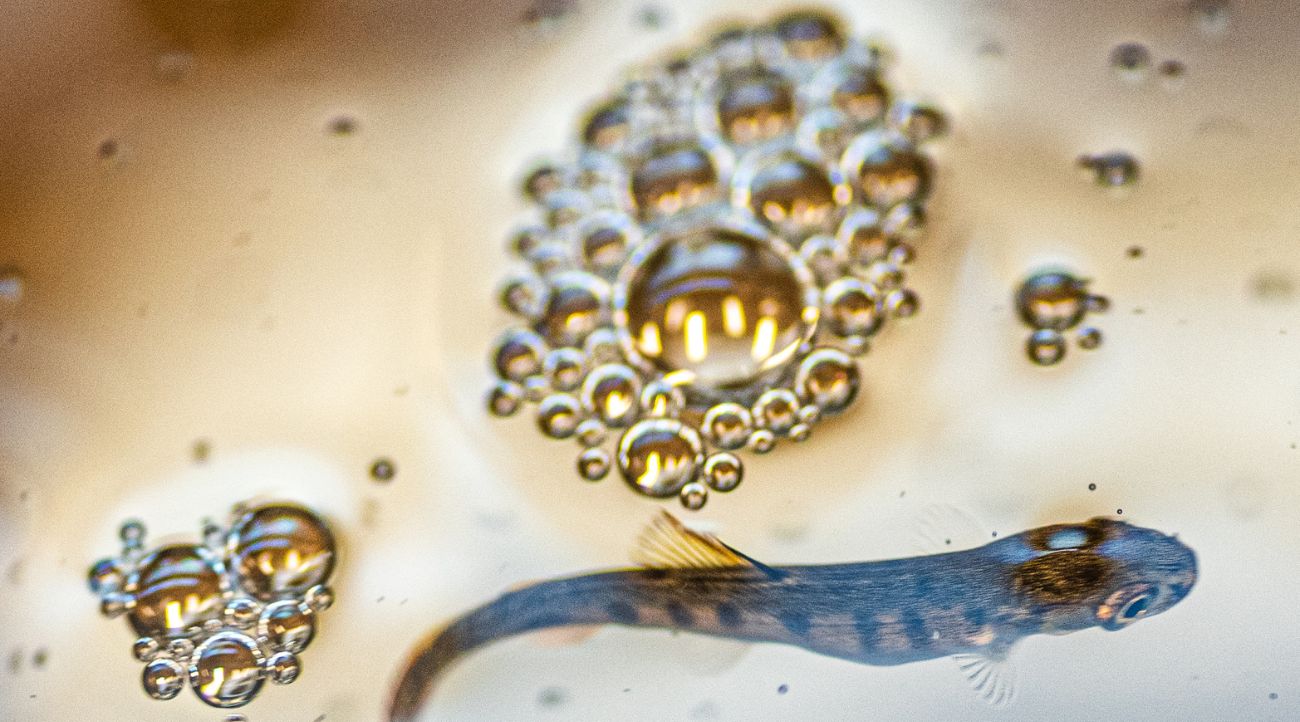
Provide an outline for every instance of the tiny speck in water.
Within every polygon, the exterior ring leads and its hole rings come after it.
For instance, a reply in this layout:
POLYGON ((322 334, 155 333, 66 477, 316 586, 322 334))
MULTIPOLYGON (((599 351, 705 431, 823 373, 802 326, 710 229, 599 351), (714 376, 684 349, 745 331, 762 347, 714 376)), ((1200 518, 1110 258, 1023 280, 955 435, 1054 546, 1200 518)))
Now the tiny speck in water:
POLYGON ((1140 246, 1130 246, 1126 251, 1126 255, 1130 258, 1137 259, 1142 258, 1144 254, 1144 249, 1140 246))
POLYGON ((248 722, 248 717, 245 715, 237 713, 228 715, 224 718, 224 722, 248 722))
POLYGON ((1270 700, 1274 700, 1278 699, 1279 695, 1275 692, 1271 692, 1268 696, 1270 700))
POLYGON ((44 666, 48 660, 48 651, 44 648, 39 648, 33 653, 32 660, 32 665, 37 668, 40 668, 44 666))
POLYGON ((1149 50, 1143 45, 1139 43, 1124 43, 1114 47, 1110 54, 1110 64, 1121 77, 1131 82, 1141 81, 1151 64, 1151 56, 1149 50))
POLYGON ((782 695, 786 694, 789 690, 789 686, 786 684, 781 684, 777 690, 778 694, 782 695))
POLYGON ((992 531, 991 534, 992 538, 996 538, 998 534, 996 531, 992 531))
POLYGON ((395 465, 390 459, 384 458, 379 458, 374 461, 370 468, 370 474, 372 478, 378 481, 389 481, 394 478, 396 471, 395 465))
POLYGON ((348 115, 340 115, 332 118, 328 121, 327 128, 332 135, 339 136, 348 136, 354 134, 358 128, 358 123, 356 119, 348 115))
POLYGON ((1175 90, 1183 85, 1186 73, 1186 67, 1182 62, 1175 60, 1166 60, 1160 64, 1158 71, 1164 85, 1168 90, 1175 90))
POLYGON ((951 545, 952 541, 950 538, 944 540, 945 545, 951 545))
POLYGON ((660 6, 653 4, 647 4, 638 11, 637 18, 637 24, 644 28, 654 30, 662 28, 666 23, 666 11, 660 6))
POLYGON ((110 138, 100 142, 96 150, 97 156, 102 160, 109 160, 117 156, 121 149, 118 141, 110 138))
POLYGON ((547 687, 540 691, 538 698, 538 704, 542 707, 552 708, 562 706, 567 700, 568 694, 563 688, 557 687, 547 687))
POLYGON ((193 442, 191 453, 194 463, 200 464, 205 463, 209 460, 211 453, 211 443, 206 439, 198 439, 193 442))
POLYGON ((1123 513, 1123 509, 1121 508, 1117 508, 1116 513, 1118 515, 1122 515, 1123 513))
POLYGON ((1088 490, 1090 491, 1094 491, 1097 489, 1097 485, 1094 483, 1089 483, 1088 486, 1088 490))

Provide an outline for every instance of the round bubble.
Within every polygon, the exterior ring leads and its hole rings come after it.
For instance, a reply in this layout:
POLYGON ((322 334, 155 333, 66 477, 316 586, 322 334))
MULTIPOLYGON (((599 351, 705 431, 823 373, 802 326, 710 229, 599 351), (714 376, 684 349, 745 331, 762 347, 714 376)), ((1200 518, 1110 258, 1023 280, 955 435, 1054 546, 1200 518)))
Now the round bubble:
POLYGON ((261 615, 258 624, 258 632, 274 649, 297 653, 305 649, 314 637, 315 629, 314 614, 310 607, 296 600, 289 599, 276 602, 267 606, 261 615))
POLYGON ((622 364, 605 364, 592 370, 583 382, 582 393, 583 404, 603 423, 612 427, 625 427, 634 421, 638 414, 638 398, 641 391, 641 378, 634 369, 622 364))
POLYGON ((221 561, 203 546, 181 544, 163 547, 149 553, 130 576, 123 590, 136 600, 129 613, 130 622, 138 635, 167 638, 187 634, 190 629, 201 626, 206 620, 219 618, 222 612, 224 587, 221 561))
POLYGON ((506 331, 497 342, 493 356, 494 367, 501 378, 518 382, 541 371, 542 362, 546 352, 546 345, 539 335, 529 330, 516 328, 506 331))
POLYGON ((286 651, 273 654, 266 662, 266 667, 270 672, 272 680, 278 684, 292 684, 298 677, 301 670, 301 664, 297 656, 291 652, 286 651))
POLYGON ((685 210, 718 200, 721 196, 719 173, 712 156, 703 147, 690 143, 673 143, 658 146, 637 165, 631 175, 630 184, 632 197, 643 219, 651 219, 673 215, 685 210))
POLYGON ((742 448, 747 442, 753 427, 753 419, 748 409, 743 405, 732 402, 724 402, 713 406, 705 413, 701 427, 704 434, 711 444, 719 449, 730 450, 742 448))
POLYGON ((150 661, 144 668, 142 678, 142 685, 147 694, 153 699, 162 700, 168 700, 176 697, 184 686, 186 675, 184 668, 175 660, 168 658, 161 658, 150 661))
POLYGON ((608 287, 604 281, 588 273, 575 271, 567 271, 555 275, 551 280, 551 289, 546 311, 539 325, 549 341, 556 346, 580 346, 587 335, 601 325, 608 298, 608 287))
POLYGON ((845 277, 832 282, 824 291, 825 307, 825 321, 829 329, 834 333, 841 336, 869 336, 877 332, 883 320, 882 300, 875 288, 855 278, 845 277))
POLYGON ((707 501, 708 495, 708 487, 699 482, 691 482, 682 487, 679 493, 679 498, 682 505, 689 510, 698 510, 702 508, 707 501))
POLYGON ((822 61, 833 57, 843 50, 845 43, 844 36, 836 19, 826 14, 809 10, 802 10, 782 15, 773 24, 773 31, 781 41, 784 48, 791 57, 801 61, 822 61))
POLYGON ((524 397, 524 389, 519 384, 509 381, 498 381, 490 389, 487 396, 487 408, 494 416, 503 417, 510 416, 517 412, 522 404, 524 397))
POLYGON ((1026 351, 1029 358, 1036 364, 1044 366, 1056 364, 1064 358, 1067 346, 1063 335, 1057 330, 1046 328, 1034 330, 1026 343, 1026 351))
POLYGON ((816 328, 818 310, 812 277, 795 254, 778 240, 764 238, 760 229, 755 234, 719 225, 710 225, 663 237, 625 270, 615 295, 615 322, 628 347, 644 362, 666 373, 685 371, 696 384, 713 389, 747 384, 771 370, 784 366, 816 328))
POLYGON ((843 351, 830 348, 819 348, 808 354, 801 362, 796 376, 795 387, 800 398, 806 403, 814 404, 821 413, 831 415, 841 413, 852 404, 859 390, 859 371, 855 362, 843 351))
POLYGON ((903 137, 892 133, 868 132, 854 141, 845 152, 844 161, 845 174, 856 181, 859 190, 866 202, 880 209, 888 209, 901 202, 916 202, 926 198, 930 190, 931 172, 928 160, 914 149, 903 137))
POLYGON ((641 410, 645 415, 653 417, 675 417, 685 408, 686 400, 685 393, 682 388, 665 379, 661 378, 647 383, 642 391, 640 401, 641 410))
POLYGON ((798 421, 799 401, 793 391, 783 388, 774 388, 763 392, 755 403, 752 413, 756 425, 769 430, 778 435, 787 433, 798 421))
POLYGON ((849 193, 847 187, 839 186, 820 163, 788 151, 770 155, 758 154, 746 159, 737 170, 733 183, 733 204, 747 208, 760 220, 786 237, 802 236, 812 232, 828 229, 835 219, 836 211, 849 193))
POLYGON ((229 708, 241 706, 249 702, 259 691, 263 683, 262 654, 255 641, 243 634, 236 632, 221 632, 206 639, 196 650, 189 672, 191 687, 202 701, 214 707, 229 708))
POLYGON ((569 394, 553 394, 544 398, 539 405, 537 413, 537 425, 544 435, 556 439, 566 439, 573 435, 582 419, 582 409, 578 399, 569 394))
POLYGON ((563 347, 552 350, 544 360, 543 371, 554 389, 565 391, 573 390, 582 382, 586 360, 584 352, 578 349, 570 347, 563 347))
POLYGON ((734 489, 739 485, 743 477, 743 466, 739 457, 726 451, 712 454, 706 459, 703 472, 703 478, 710 488, 716 491, 725 493, 734 489))
POLYGON ((263 601, 299 594, 328 580, 334 567, 336 547, 333 536, 323 519, 304 507, 288 504, 271 504, 250 511, 234 525, 228 543, 229 555, 241 588, 263 601))
POLYGON ((1086 282, 1064 272, 1049 271, 1035 274, 1026 279, 1016 294, 1016 307, 1022 321, 1031 327, 1061 331, 1074 327, 1083 319, 1088 310, 1089 295, 1086 282))
POLYGON ((579 456, 577 462, 577 469, 580 477, 588 481, 599 481, 607 475, 612 465, 612 461, 609 452, 602 448, 597 447, 585 449, 579 456))
POLYGON ((745 68, 730 72, 722 78, 717 103, 717 120, 724 136, 733 143, 746 145, 771 139, 792 131, 795 121, 794 89, 792 83, 775 72, 759 68, 745 68))
POLYGON ((702 442, 696 430, 671 418, 658 418, 639 421, 627 430, 620 441, 617 457, 619 469, 625 481, 638 492, 653 497, 666 497, 675 495, 687 484, 695 480, 703 461, 702 442))

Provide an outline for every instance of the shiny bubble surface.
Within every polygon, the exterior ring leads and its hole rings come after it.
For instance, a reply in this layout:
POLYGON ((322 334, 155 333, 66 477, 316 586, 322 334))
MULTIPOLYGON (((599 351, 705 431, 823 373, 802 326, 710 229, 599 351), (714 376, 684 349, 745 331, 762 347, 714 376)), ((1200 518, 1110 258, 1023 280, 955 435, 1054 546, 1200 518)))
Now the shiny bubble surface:
POLYGON ((792 130, 795 122, 794 90, 791 82, 776 73, 760 68, 747 68, 734 71, 723 78, 717 104, 717 119, 724 136, 733 143, 745 145, 774 138, 792 130))
POLYGON ((221 562, 205 548, 195 545, 172 545, 158 549, 146 556, 129 578, 123 590, 136 600, 129 614, 130 622, 138 635, 166 638, 186 634, 190 628, 202 625, 206 620, 219 618, 222 610, 224 586, 221 576, 221 562))
POLYGON ((705 149, 692 143, 676 143, 659 146, 638 165, 631 176, 631 193, 643 220, 666 216, 720 199, 722 193, 719 183, 719 174, 713 159, 705 149))
POLYGON ((336 546, 332 534, 322 519, 304 507, 284 504, 262 506, 245 515, 232 529, 228 544, 233 571, 243 589, 264 602, 289 594, 299 594, 316 585, 324 583, 333 571, 336 546))
POLYGON ((622 364, 607 364, 594 368, 587 376, 583 383, 582 396, 583 405, 605 424, 612 427, 625 427, 635 420, 639 412, 638 404, 641 387, 641 380, 639 374, 631 368, 622 364))
POLYGON ((585 370, 586 356, 581 350, 570 347, 561 347, 553 350, 547 354, 543 366, 543 373, 550 381, 552 388, 563 391, 570 391, 574 389, 582 382, 585 370))
POLYGON ((791 57, 803 61, 816 61, 828 59, 840 53, 845 45, 845 38, 837 20, 831 16, 814 11, 798 11, 781 16, 775 20, 772 27, 776 36, 782 43, 785 50, 791 57))
POLYGON ((601 447, 585 449, 579 456, 576 463, 579 476, 588 481, 599 481, 607 476, 612 466, 612 461, 610 453, 601 447))
POLYGON ((125 576, 121 567, 117 560, 111 559, 102 559, 92 565, 87 575, 87 581, 91 591, 97 594, 116 590, 120 588, 125 576))
POLYGON ((703 471, 703 477, 706 484, 715 491, 723 493, 733 490, 740 484, 743 478, 743 466, 739 457, 729 452, 717 452, 707 457, 703 471))
POLYGON ((539 373, 546 353, 546 344, 538 334, 526 329, 511 329, 503 334, 497 342, 493 356, 493 363, 498 375, 503 379, 519 382, 529 376, 539 373))
POLYGON ((538 328, 553 345, 580 346, 587 335, 600 325, 607 304, 608 286, 603 280, 588 273, 572 271, 558 274, 551 279, 551 289, 545 315, 538 328))
POLYGON ((136 659, 142 662, 148 662, 156 658, 162 649, 159 643, 154 637, 140 637, 133 643, 132 652, 136 659))
POLYGON ((642 390, 640 401, 641 410, 645 415, 653 417, 675 417, 685 408, 686 404, 685 392, 678 386, 664 379, 660 378, 647 383, 642 390))
POLYGON ((707 501, 708 495, 708 487, 702 483, 698 482, 691 482, 684 486, 679 493, 679 499, 684 508, 694 511, 702 508, 707 501))
POLYGON ((258 634, 268 642, 274 649, 296 653, 300 652, 307 647, 314 637, 315 631, 314 613, 308 606, 296 600, 283 600, 268 605, 262 613, 258 622, 258 634))
POLYGON ((254 640, 238 632, 223 632, 208 638, 196 651, 189 669, 189 679, 195 694, 204 702, 214 707, 223 708, 239 707, 249 702, 260 691, 263 681, 263 656, 254 640))
POLYGON ((152 699, 161 700, 168 700, 176 697, 185 685, 186 673, 182 665, 170 658, 154 659, 145 666, 142 676, 142 685, 145 691, 152 699))
POLYGON ((654 497, 666 497, 675 495, 687 484, 695 479, 703 462, 702 440, 696 430, 674 419, 661 418, 638 421, 626 432, 620 441, 617 457, 620 472, 629 486, 643 494, 654 497))
POLYGON ((1064 272, 1049 271, 1035 274, 1026 279, 1018 290, 1015 299, 1016 309, 1022 321, 1031 327, 1061 331, 1074 327, 1082 320, 1088 311, 1088 299, 1087 282, 1064 272))
POLYGON ((1102 154, 1080 156, 1077 162, 1080 167, 1090 172, 1097 185, 1112 188, 1123 188, 1136 184, 1140 176, 1140 165, 1136 158, 1126 152, 1116 151, 1102 154))
POLYGON ((253 627, 257 622, 262 612, 262 606, 256 600, 244 597, 238 597, 228 602, 224 610, 224 619, 230 626, 241 629, 247 629, 253 627))
POLYGON ((743 405, 732 402, 724 402, 707 409, 702 424, 702 429, 706 437, 712 445, 720 449, 731 450, 742 448, 746 444, 753 427, 753 420, 749 410, 743 405))
POLYGON ((273 654, 267 661, 266 666, 270 673, 272 681, 278 684, 291 684, 297 679, 301 671, 301 664, 299 658, 291 652, 286 651, 273 654))
POLYGON ((1053 365, 1061 361, 1065 357, 1067 347, 1065 339, 1059 331, 1048 328, 1041 328, 1034 331, 1030 336, 1026 344, 1026 352, 1029 358, 1033 363, 1043 366, 1053 365))
POLYGON ((577 398, 569 394, 553 394, 544 398, 538 406, 537 417, 538 427, 544 435, 554 439, 565 439, 574 435, 583 415, 581 405, 577 398))
POLYGON ((900 135, 889 133, 866 133, 853 142, 845 153, 845 173, 856 182, 858 189, 866 202, 880 209, 887 209, 901 202, 924 200, 929 194, 931 183, 930 162, 900 135))
POLYGON ((786 237, 800 236, 820 230, 828 230, 835 219, 835 213, 841 202, 847 200, 848 187, 837 187, 825 168, 816 162, 793 153, 786 152, 768 156, 758 155, 742 164, 735 179, 734 202, 738 205, 748 207, 757 218, 786 237))
POLYGON ((746 383, 788 361, 815 328, 817 315, 810 275, 794 255, 776 242, 723 227, 706 227, 666 238, 632 269, 616 302, 622 304, 614 318, 638 356, 663 372, 686 371, 701 386, 722 387, 746 383))
POLYGON ((1102 332, 1098 329, 1094 327, 1085 327, 1080 329, 1077 335, 1076 340, 1079 347, 1085 350, 1094 350, 1102 345, 1103 337, 1102 332))
POLYGON ((525 393, 523 387, 516 383, 508 381, 498 381, 489 390, 487 397, 487 407, 490 413, 498 417, 506 417, 515 414, 523 403, 525 393))
POLYGON ((787 433, 798 421, 798 413, 800 406, 798 399, 792 390, 781 388, 774 388, 763 392, 755 403, 752 412, 755 424, 760 427, 771 431, 779 435, 787 433))
POLYGON ((795 387, 801 399, 805 402, 814 404, 823 414, 840 414, 850 406, 857 396, 859 388, 859 371, 856 363, 845 353, 836 349, 820 348, 809 353, 801 362, 796 376, 795 387))
POLYGON ((831 283, 825 290, 825 322, 833 333, 843 336, 868 336, 877 332, 883 320, 882 300, 875 288, 855 278, 842 278, 831 283))
POLYGON ((830 98, 833 105, 860 127, 882 122, 890 103, 890 91, 881 79, 876 68, 869 65, 853 64, 832 68, 830 98))

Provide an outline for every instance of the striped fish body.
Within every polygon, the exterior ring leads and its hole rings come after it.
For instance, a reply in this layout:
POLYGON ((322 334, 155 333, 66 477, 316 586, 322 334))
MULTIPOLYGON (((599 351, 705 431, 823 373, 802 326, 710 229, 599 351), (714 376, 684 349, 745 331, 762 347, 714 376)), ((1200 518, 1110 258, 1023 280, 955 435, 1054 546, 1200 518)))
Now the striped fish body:
POLYGON ((452 622, 420 645, 406 667, 389 711, 392 721, 413 720, 438 679, 455 660, 474 649, 506 637, 548 628, 610 624, 679 630, 745 641, 781 643, 869 665, 894 665, 952 655, 977 655, 973 668, 986 685, 990 672, 980 660, 998 660, 1020 637, 1041 632, 1061 633, 1097 626, 1115 630, 1136 619, 1163 611, 1184 597, 1197 577, 1194 554, 1171 536, 1109 520, 1039 528, 971 550, 888 561, 772 568, 750 559, 712 537, 687 530, 667 514, 654 526, 646 568, 598 573, 542 582, 508 593, 452 622))

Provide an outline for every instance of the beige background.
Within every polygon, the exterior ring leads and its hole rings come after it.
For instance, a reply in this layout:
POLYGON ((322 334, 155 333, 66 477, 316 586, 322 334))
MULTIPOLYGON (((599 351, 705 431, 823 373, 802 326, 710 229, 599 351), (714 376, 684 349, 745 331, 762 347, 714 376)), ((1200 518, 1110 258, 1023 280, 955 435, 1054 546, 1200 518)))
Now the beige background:
MULTIPOLYGON (((198 534, 199 519, 252 496, 300 499, 329 515, 343 544, 337 596, 294 686, 269 688, 243 712, 253 721, 376 720, 404 650, 428 628, 522 580, 623 563, 639 527, 656 509, 611 479, 595 487, 576 480, 572 446, 542 441, 527 418, 492 422, 482 410, 486 346, 507 320, 490 299, 504 261, 503 238, 524 207, 514 189, 527 162, 569 148, 577 115, 631 63, 697 40, 722 18, 767 18, 782 4, 661 2, 663 28, 643 28, 638 4, 589 2, 556 22, 527 26, 524 2, 114 2, 54 4, 10 2, 0 60, 0 266, 16 266, 26 279, 21 300, 0 302, 0 716, 25 720, 223 720, 190 695, 159 704, 142 695, 126 623, 101 619, 82 579, 89 562, 113 551, 119 520, 138 515, 156 538, 198 534), (366 477, 372 458, 394 458, 398 477, 384 486, 366 477), (331 134, 331 118, 355 118, 354 134, 331 134), (212 444, 206 464, 190 459, 197 439, 212 444)), ((915 518, 929 502, 948 501, 1000 532, 1109 513, 1180 535, 1201 554, 1202 583, 1176 610, 1123 632, 1031 639, 1018 650, 1020 701, 999 713, 980 705, 948 661, 878 670, 779 647, 757 647, 611 629, 582 645, 551 649, 521 638, 479 653, 450 675, 433 712, 440 719, 593 719, 1278 720, 1300 717, 1300 581, 1295 572, 1300 543, 1300 204, 1300 6, 1287 1, 1238 3, 1224 33, 1205 33, 1179 2, 912 1, 839 3, 850 27, 892 48, 896 89, 946 107, 957 131, 939 150, 939 188, 914 276, 923 314, 887 333, 864 363, 865 397, 846 418, 817 427, 810 443, 749 461, 746 484, 699 515, 739 548, 771 563, 861 560, 913 553, 915 518), (1008 298, 1024 272, 1049 261, 1076 267, 1113 301, 1102 348, 1043 371, 1026 362, 1008 298), (1130 39, 1188 67, 1182 88, 1122 82, 1106 65, 1110 48, 1130 39), (1074 157, 1119 148, 1139 156, 1144 177, 1129 197, 1117 200, 1078 177, 1074 157)))

